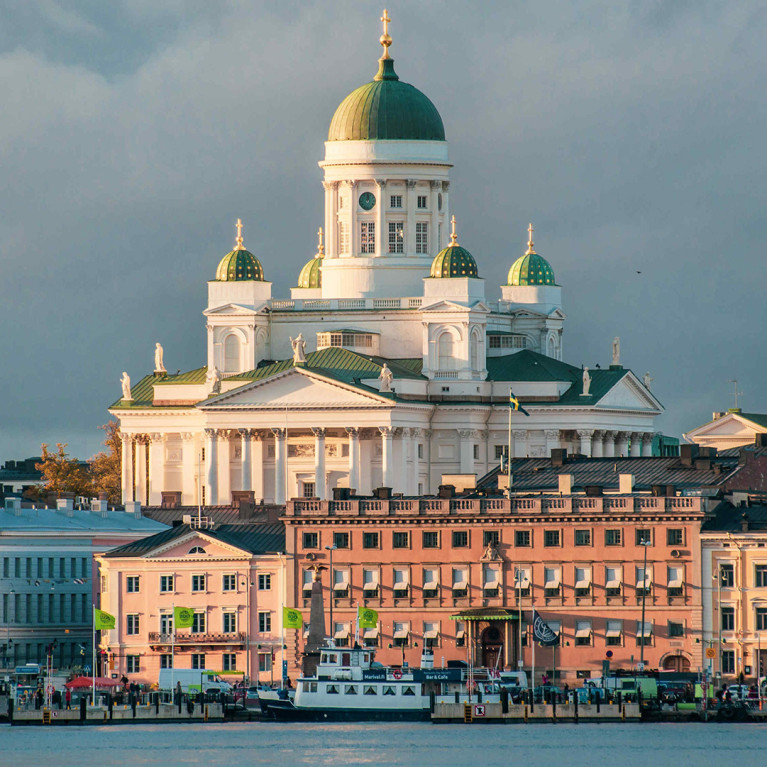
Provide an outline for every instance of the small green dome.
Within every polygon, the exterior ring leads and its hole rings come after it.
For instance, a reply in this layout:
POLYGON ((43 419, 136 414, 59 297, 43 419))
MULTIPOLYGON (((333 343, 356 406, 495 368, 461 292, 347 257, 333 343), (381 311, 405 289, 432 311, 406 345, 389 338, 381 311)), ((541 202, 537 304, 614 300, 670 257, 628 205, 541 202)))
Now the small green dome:
POLYGON ((243 248, 237 248, 222 258, 217 268, 215 280, 220 281, 265 281, 262 265, 256 256, 243 248))
POLYGON ((356 89, 341 102, 332 119, 328 135, 328 141, 363 140, 414 140, 445 141, 445 133, 441 116, 432 102, 420 91, 411 85, 400 81, 393 68, 393 59, 383 57, 379 62, 379 70, 373 81, 356 89))
POLYGON ((320 288, 322 280, 321 267, 322 257, 318 254, 303 266, 298 279, 298 288, 320 288))
POLYGON ((469 251, 457 244, 451 244, 438 253, 431 264, 430 278, 439 278, 478 277, 478 271, 476 263, 469 251))
POLYGON ((528 250, 524 255, 515 261, 508 273, 507 286, 525 286, 556 285, 553 269, 547 260, 535 252, 532 237, 533 227, 531 223, 528 228, 529 235, 528 250))

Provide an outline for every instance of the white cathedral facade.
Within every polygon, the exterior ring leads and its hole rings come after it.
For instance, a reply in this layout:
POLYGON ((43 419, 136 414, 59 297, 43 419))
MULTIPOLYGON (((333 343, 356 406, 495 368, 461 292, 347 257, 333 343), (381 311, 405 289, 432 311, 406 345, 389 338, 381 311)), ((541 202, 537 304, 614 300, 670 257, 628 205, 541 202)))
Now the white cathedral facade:
POLYGON ((266 274, 279 263, 263 263, 244 247, 240 228, 235 249, 223 257, 209 286, 206 309, 207 352, 201 368, 175 375, 165 372, 160 348, 154 371, 133 385, 123 383, 123 396, 109 410, 120 422, 123 445, 123 500, 157 506, 165 493, 173 493, 183 505, 229 504, 235 491, 252 491, 256 500, 279 503, 296 496, 330 498, 334 487, 354 488, 360 496, 382 486, 407 495, 435 493, 443 474, 484 474, 497 465, 510 440, 512 456, 546 456, 556 447, 592 456, 650 455, 655 419, 663 409, 646 385, 621 365, 617 349, 608 368, 589 370, 562 362, 565 314, 551 264, 535 252, 531 226, 528 248, 512 266, 498 297, 489 300, 476 260, 458 241, 450 208, 450 162, 442 119, 431 101, 414 87, 399 80, 388 52, 391 39, 385 31, 378 75, 343 99, 332 120, 322 162, 325 214, 317 255, 306 264, 289 299, 274 297, 266 274), (509 432, 509 392, 511 388, 530 417, 515 412, 509 432))

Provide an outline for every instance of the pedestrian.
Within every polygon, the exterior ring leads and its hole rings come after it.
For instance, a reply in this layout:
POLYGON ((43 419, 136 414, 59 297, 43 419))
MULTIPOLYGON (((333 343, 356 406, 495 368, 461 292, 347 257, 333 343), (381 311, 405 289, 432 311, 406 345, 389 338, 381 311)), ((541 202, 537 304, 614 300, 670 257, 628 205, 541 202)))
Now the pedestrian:
POLYGON ((177 705, 181 700, 182 692, 181 684, 180 680, 178 681, 177 681, 175 693, 176 699, 175 701, 177 705))
POLYGON ((68 687, 67 689, 66 687, 64 695, 65 705, 67 710, 70 710, 71 706, 71 691, 68 687))

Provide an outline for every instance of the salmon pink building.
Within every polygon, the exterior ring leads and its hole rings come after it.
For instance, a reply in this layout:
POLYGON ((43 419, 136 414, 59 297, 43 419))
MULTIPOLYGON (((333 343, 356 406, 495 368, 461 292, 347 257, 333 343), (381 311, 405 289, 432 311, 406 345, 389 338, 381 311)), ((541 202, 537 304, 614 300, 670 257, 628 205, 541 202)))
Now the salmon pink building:
POLYGON ((274 676, 273 662, 279 657, 282 610, 285 590, 284 571, 284 526, 228 524, 208 527, 183 523, 155 535, 97 556, 101 577, 101 608, 118 618, 115 630, 102 632, 102 648, 109 656, 109 671, 140 683, 157 683, 161 668, 206 669, 269 682, 274 676), (173 625, 174 606, 193 609, 195 622, 189 628, 178 628, 173 625))

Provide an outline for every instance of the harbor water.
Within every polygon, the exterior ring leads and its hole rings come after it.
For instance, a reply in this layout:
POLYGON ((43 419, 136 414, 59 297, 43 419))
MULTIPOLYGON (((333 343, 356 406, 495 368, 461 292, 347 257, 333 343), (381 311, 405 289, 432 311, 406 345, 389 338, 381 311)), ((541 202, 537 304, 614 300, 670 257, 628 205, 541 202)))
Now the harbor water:
POLYGON ((366 765, 407 767, 479 765, 490 767, 513 764, 529 767, 576 767, 606 763, 618 767, 679 767, 684 764, 702 767, 736 764, 740 767, 764 766, 767 731, 761 724, 612 724, 590 725, 545 724, 525 725, 339 724, 333 725, 256 723, 251 724, 70 726, 25 728, 0 725, 0 751, 3 765, 164 765, 280 765, 366 765))

